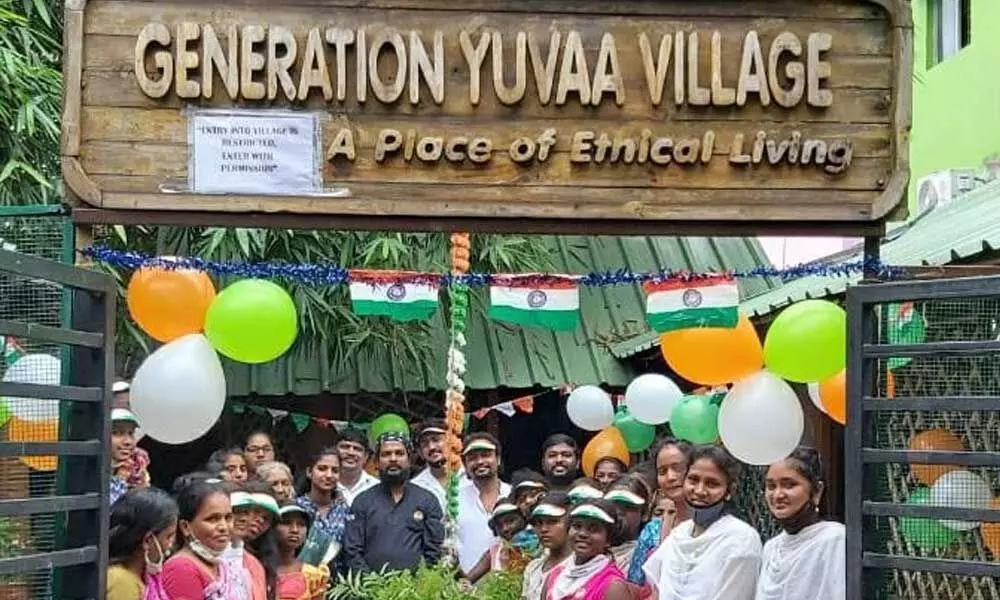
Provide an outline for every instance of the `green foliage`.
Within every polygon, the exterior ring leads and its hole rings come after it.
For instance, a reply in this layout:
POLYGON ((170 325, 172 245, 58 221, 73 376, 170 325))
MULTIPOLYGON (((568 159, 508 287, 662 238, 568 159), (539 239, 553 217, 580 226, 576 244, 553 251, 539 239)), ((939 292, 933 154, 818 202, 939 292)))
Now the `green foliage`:
POLYGON ((46 0, 0 0, 0 205, 20 205, 59 202, 59 117, 61 93, 60 49, 62 2, 50 3, 46 0))
MULTIPOLYGON (((103 241, 109 245, 160 255, 198 256, 209 260, 242 262, 263 261, 336 264, 349 268, 387 269, 444 272, 448 271, 449 241, 447 234, 383 232, 359 232, 225 228, 131 228, 115 227, 103 241)), ((293 352, 310 353, 323 348, 330 357, 334 370, 342 370, 355 355, 370 358, 372 363, 391 365, 392 369, 415 374, 427 370, 432 353, 444 343, 442 324, 432 322, 398 323, 382 318, 358 317, 351 310, 346 286, 312 286, 291 282, 281 282, 293 297, 299 310, 301 336, 293 352)), ((551 268, 550 248, 538 236, 479 236, 473 235, 472 270, 487 272, 522 272, 543 271, 551 268)), ((120 312, 119 332, 118 355, 125 362, 119 365, 123 373, 133 372, 149 350, 148 341, 129 319, 123 303, 120 312)), ((130 273, 114 272, 123 294, 130 273)))
POLYGON ((521 593, 521 576, 513 573, 490 573, 474 587, 470 589, 460 584, 454 570, 441 566, 420 568, 414 572, 404 571, 386 571, 357 574, 341 575, 332 586, 328 596, 330 600, 423 600, 431 598, 438 600, 519 600, 521 593))

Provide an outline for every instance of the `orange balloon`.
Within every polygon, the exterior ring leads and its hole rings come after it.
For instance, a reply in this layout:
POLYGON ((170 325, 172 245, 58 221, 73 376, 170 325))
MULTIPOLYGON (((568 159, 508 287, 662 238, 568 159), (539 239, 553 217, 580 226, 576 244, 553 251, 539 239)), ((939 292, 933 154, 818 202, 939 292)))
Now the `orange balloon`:
MULTIPOLYGON (((58 441, 58 420, 42 421, 28 421, 13 417, 9 422, 7 430, 8 441, 21 442, 49 442, 58 441)), ((19 459, 33 470, 52 472, 57 468, 57 456, 24 456, 19 459)))
POLYGON ((625 440, 617 428, 613 426, 609 426, 601 431, 591 439, 584 449, 582 456, 582 467, 586 476, 593 477, 597 462, 605 458, 613 457, 628 465, 630 461, 630 455, 625 440))
MULTIPOLYGON (((965 447, 960 438, 950 431, 945 429, 934 429, 919 433, 912 438, 909 445, 910 451, 964 451, 965 447)), ((929 486, 933 485, 942 475, 956 469, 961 468, 957 465, 937 465, 915 464, 911 463, 910 468, 917 480, 929 486)))
POLYGON ((763 352, 760 340, 749 318, 741 313, 736 328, 695 328, 678 330, 662 334, 660 338, 662 354, 667 363, 678 375, 694 383, 712 386, 734 382, 760 370, 763 366, 763 352))
MULTIPOLYGON (((1000 561, 1000 522, 991 522, 993 523, 982 522, 980 529, 981 535, 984 543, 993 555, 994 561, 1000 561)), ((996 497, 991 502, 989 508, 1000 511, 1000 497, 996 497)))
POLYGON ((834 420, 843 426, 846 422, 846 368, 835 375, 819 383, 819 392, 822 403, 826 413, 834 420))
POLYGON ((128 285, 126 300, 129 312, 133 319, 145 332, 158 341, 166 343, 188 334, 202 332, 206 313, 216 294, 215 287, 206 273, 190 269, 180 269, 172 270, 153 267, 140 269, 134 273, 128 285))

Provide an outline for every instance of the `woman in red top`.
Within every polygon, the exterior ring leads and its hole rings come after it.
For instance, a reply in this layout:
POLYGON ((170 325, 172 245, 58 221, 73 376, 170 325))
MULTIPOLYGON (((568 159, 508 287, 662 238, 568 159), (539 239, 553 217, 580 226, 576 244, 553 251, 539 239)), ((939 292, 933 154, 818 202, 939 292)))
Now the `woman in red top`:
POLYGON ((179 510, 178 528, 182 542, 179 551, 165 563, 162 576, 164 590, 172 600, 243 600, 249 596, 249 590, 242 585, 242 578, 229 567, 222 557, 230 544, 233 515, 229 494, 221 484, 197 481, 180 489, 177 499, 179 510))

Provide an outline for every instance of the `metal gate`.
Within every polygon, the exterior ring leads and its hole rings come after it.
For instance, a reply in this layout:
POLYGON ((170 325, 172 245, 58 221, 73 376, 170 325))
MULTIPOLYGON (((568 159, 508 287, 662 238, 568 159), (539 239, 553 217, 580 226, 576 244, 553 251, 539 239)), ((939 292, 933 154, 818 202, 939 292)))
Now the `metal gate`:
POLYGON ((848 384, 849 410, 845 444, 845 470, 848 600, 889 599, 939 599, 1000 600, 1000 276, 893 283, 864 284, 848 289, 848 384))
POLYGON ((40 289, 72 307, 70 326, 58 322, 59 315, 39 315, 26 311, 16 318, 0 317, 0 335, 4 339, 3 379, 0 383, 0 563, 0 596, 6 600, 36 598, 99 598, 104 596, 107 549, 108 496, 109 492, 108 424, 114 363, 115 284, 110 276, 0 249, 0 276, 5 294, 38 297, 40 289), (55 473, 55 486, 33 486, 30 482, 55 473))

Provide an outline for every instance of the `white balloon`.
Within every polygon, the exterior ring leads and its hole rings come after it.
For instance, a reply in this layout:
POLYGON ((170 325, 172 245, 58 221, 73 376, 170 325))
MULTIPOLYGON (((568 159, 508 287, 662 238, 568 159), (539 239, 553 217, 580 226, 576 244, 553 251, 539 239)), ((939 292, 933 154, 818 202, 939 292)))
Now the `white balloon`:
MULTIPOLYGON (((42 385, 57 386, 61 384, 61 360, 47 354, 29 354, 19 358, 8 368, 3 377, 3 382, 42 385)), ((59 400, 12 397, 6 399, 11 414, 22 420, 37 422, 56 420, 59 416, 59 400)))
POLYGON ((651 425, 657 425, 667 422, 676 403, 683 397, 683 393, 677 385, 666 376, 659 374, 644 374, 633 380, 628 386, 625 393, 625 403, 631 414, 637 421, 651 425))
MULTIPOLYGON (((931 488, 929 504, 954 508, 964 508, 973 509, 989 507, 992 495, 990 486, 980 477, 975 474, 965 470, 955 470, 942 475, 931 488)), ((964 531, 975 529, 980 523, 972 521, 940 520, 941 525, 953 530, 964 531)))
POLYGON ((575 388, 570 394, 567 403, 566 408, 569 418, 574 424, 582 429, 593 431, 599 431, 611 425, 614 419, 614 408, 610 397, 605 391, 598 387, 589 385, 575 388))
POLYGON ((156 350, 140 366, 131 382, 130 397, 131 410, 139 417, 147 436, 168 444, 184 444, 199 438, 210 430, 221 417, 226 397, 226 384, 221 362, 205 336, 200 334, 190 334, 168 343, 156 350))
POLYGON ((826 413, 826 412, 821 399, 818 382, 807 383, 807 389, 809 397, 815 407, 822 412, 826 413))
POLYGON ((760 371, 736 383, 722 402, 719 415, 719 434, 723 444, 733 456, 745 463, 756 465, 768 465, 785 458, 799 445, 804 431, 804 414, 798 398, 794 391, 785 381, 766 371, 760 371))

